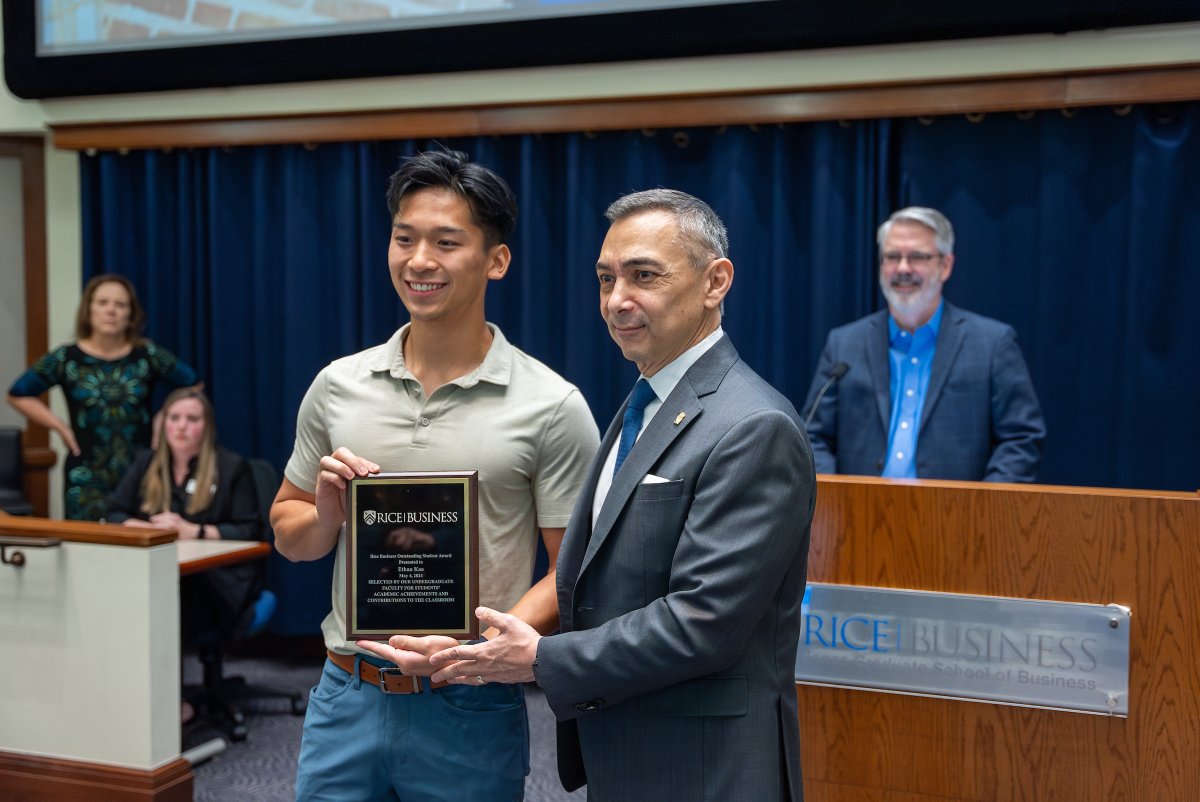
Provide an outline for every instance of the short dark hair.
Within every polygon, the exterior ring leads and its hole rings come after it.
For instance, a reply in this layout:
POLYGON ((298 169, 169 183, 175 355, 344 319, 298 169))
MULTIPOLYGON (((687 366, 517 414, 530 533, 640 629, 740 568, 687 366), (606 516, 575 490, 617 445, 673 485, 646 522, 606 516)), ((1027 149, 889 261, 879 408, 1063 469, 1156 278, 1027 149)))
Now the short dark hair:
POLYGON ((90 319, 90 306, 99 287, 107 283, 116 283, 126 290, 129 297, 130 315, 125 334, 126 342, 137 344, 142 341, 142 333, 146 318, 144 310, 139 301, 132 282, 127 278, 118 274, 104 273, 91 278, 85 286, 77 310, 75 325, 76 340, 84 340, 91 336, 93 330, 90 319))
POLYGON ((728 237, 726 229, 720 218, 707 203, 685 192, 669 189, 659 188, 629 194, 619 198, 608 207, 605 214, 611 224, 643 212, 662 211, 675 215, 678 227, 678 244, 686 251, 693 266, 702 270, 711 260, 728 257, 728 237))
POLYGON ((445 188, 464 198, 470 207, 473 222, 484 231, 486 248, 506 242, 515 228, 517 212, 515 196, 508 184, 492 170, 470 161, 467 153, 445 149, 420 152, 404 159, 400 168, 390 177, 387 197, 390 216, 394 220, 404 199, 414 192, 428 188, 445 188))

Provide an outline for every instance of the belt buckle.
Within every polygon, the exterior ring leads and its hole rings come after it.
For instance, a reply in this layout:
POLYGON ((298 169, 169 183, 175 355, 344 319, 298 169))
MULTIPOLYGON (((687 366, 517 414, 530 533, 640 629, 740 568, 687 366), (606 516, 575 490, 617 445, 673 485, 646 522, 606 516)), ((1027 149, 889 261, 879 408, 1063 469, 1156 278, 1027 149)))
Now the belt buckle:
POLYGON ((379 688, 383 694, 397 694, 422 693, 423 689, 418 677, 404 674, 400 667, 394 666, 387 666, 383 667, 378 667, 379 675, 379 688), (390 690, 386 681, 388 676, 398 676, 407 678, 410 682, 410 688, 406 690, 390 690))

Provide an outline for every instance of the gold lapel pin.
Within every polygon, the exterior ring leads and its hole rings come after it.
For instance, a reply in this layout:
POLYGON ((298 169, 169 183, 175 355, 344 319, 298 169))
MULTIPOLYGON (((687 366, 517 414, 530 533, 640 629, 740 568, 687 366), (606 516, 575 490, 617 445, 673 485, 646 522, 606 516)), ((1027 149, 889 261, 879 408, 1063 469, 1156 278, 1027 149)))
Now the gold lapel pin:
POLYGON ((686 413, 682 411, 674 418, 674 425, 678 426, 684 419, 686 415, 686 413))

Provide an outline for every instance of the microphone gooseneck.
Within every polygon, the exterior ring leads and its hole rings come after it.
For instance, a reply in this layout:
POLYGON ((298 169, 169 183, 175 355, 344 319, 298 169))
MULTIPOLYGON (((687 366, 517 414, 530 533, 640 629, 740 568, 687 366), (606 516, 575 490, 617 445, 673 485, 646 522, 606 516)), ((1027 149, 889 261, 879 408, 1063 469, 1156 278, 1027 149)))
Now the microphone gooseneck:
POLYGON ((804 422, 806 430, 811 423, 822 400, 827 391, 848 372, 849 368, 848 364, 844 362, 838 362, 831 370, 827 380, 820 389, 806 417, 804 422))

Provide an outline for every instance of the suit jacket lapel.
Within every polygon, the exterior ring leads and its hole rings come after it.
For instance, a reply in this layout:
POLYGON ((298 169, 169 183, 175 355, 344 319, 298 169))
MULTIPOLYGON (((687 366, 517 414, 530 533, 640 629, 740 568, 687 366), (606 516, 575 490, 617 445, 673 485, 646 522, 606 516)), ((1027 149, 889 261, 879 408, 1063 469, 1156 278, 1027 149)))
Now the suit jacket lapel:
MULTIPOLYGON (((577 576, 583 572, 611 532, 612 528, 636 487, 668 448, 703 412, 702 396, 713 392, 738 357, 730 339, 725 335, 688 370, 640 436, 614 479, 591 534, 577 576)), ((609 428, 619 430, 625 406, 609 428)), ((596 461, 602 461, 604 456, 598 456, 596 461)), ((602 446, 601 454, 607 456, 602 446)))
POLYGON ((871 331, 866 344, 867 360, 878 410, 884 431, 888 432, 890 425, 890 367, 887 317, 888 313, 886 309, 875 315, 870 321, 871 331))
POLYGON ((610 533, 619 515, 638 484, 671 444, 701 414, 702 408, 686 378, 679 383, 639 438, 615 477, 598 516, 580 568, 581 574, 610 533), (682 410, 684 419, 676 426, 673 421, 682 410))
POLYGON ((628 397, 606 431, 575 504, 567 530, 569 536, 565 537, 561 546, 556 582, 559 600, 560 622, 563 631, 571 631, 573 606, 570 601, 590 539, 593 501, 600 474, 608 454, 619 437, 625 409, 628 404, 628 397))
POLYGON ((955 307, 945 301, 942 321, 938 335, 928 388, 924 399, 918 432, 923 429, 944 387, 954 361, 962 347, 965 334, 963 323, 964 319, 955 307))

